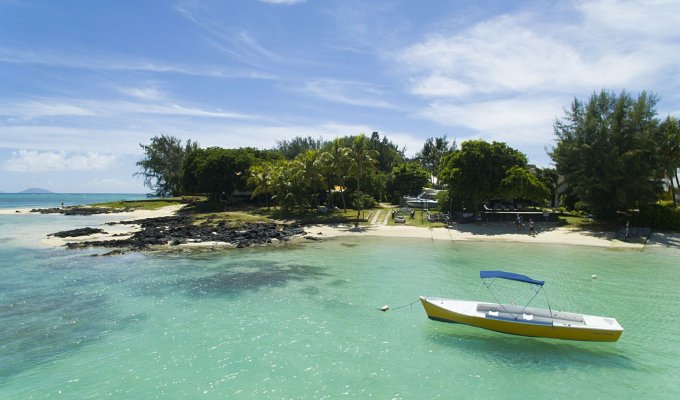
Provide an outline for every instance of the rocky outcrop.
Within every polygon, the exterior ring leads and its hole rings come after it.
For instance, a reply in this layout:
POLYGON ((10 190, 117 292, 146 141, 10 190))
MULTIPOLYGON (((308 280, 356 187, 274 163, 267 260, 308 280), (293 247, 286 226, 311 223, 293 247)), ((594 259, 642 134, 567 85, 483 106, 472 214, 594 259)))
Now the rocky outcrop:
POLYGON ((43 214, 53 214, 57 213, 72 216, 83 216, 99 214, 103 214, 118 213, 127 210, 118 210, 109 208, 95 207, 88 207, 72 206, 61 208, 57 207, 53 208, 37 209, 32 209, 31 212, 43 214))
POLYGON ((81 228, 59 232, 48 235, 49 236, 54 236, 62 238, 71 237, 75 237, 86 236, 94 234, 98 234, 100 233, 107 234, 103 229, 87 227, 85 228, 81 228))
POLYGON ((219 243, 228 244, 239 248, 288 240, 297 235, 305 235, 304 229, 296 225, 289 225, 279 226, 273 223, 248 223, 234 227, 225 222, 196 224, 191 216, 175 216, 145 219, 119 222, 118 224, 132 224, 141 226, 141 230, 134 233, 128 238, 113 240, 77 242, 67 244, 68 248, 100 247, 113 248, 122 248, 134 250, 146 249, 152 246, 168 245, 173 246, 191 243, 219 243))

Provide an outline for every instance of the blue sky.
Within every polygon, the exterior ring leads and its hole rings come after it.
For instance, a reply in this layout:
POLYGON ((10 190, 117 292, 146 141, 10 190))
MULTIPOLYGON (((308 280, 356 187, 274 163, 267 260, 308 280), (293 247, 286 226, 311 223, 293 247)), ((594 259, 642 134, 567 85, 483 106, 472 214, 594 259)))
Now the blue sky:
POLYGON ((428 137, 447 135, 459 142, 475 138, 502 141, 524 152, 532 163, 547 167, 551 161, 544 150, 554 143, 552 124, 575 97, 583 99, 602 89, 634 93, 647 89, 659 95, 658 116, 680 114, 680 1, 623 2, 612 0, 574 1, 354 1, 350 0, 188 1, 40 1, 0 0, 0 191, 13 192, 36 186, 56 192, 146 192, 141 179, 132 176, 142 155, 139 145, 162 133, 196 141, 202 146, 273 148, 276 142, 298 136, 333 137, 378 131, 413 155, 428 137))

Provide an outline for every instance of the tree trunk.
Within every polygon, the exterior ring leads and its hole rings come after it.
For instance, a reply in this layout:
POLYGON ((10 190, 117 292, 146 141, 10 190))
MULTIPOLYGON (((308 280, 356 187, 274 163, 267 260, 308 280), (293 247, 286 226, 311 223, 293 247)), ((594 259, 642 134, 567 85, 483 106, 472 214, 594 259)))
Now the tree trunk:
MULTIPOLYGON (((678 203, 676 199, 675 198, 675 191, 673 188, 673 177, 671 174, 671 180, 670 178, 671 184, 671 193, 673 196, 673 204, 676 208, 678 205, 678 203)), ((676 169, 675 172, 673 175, 675 175, 675 184, 676 182, 675 188, 676 186, 679 190, 680 188, 680 179, 678 179, 678 172, 676 169)))

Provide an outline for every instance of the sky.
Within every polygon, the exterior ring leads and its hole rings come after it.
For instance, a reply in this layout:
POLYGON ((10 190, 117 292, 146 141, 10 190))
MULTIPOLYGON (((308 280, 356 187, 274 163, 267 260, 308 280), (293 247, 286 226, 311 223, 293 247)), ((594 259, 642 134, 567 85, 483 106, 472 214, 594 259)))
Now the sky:
POLYGON ((55 192, 118 193, 147 193, 135 163, 144 157, 140 145, 161 134, 198 142, 200 146, 275 148, 277 142, 301 136, 327 139, 377 131, 413 156, 428 138, 446 135, 458 143, 473 139, 504 142, 526 154, 530 163, 543 167, 552 165, 547 152, 555 142, 553 123, 576 98, 584 100, 602 89, 636 95, 645 90, 659 95, 658 117, 680 114, 680 1, 626 1, 606 0, 568 1, 242 0, 219 1, 187 0, 47 1, 0 0, 0 192, 15 192, 34 186, 55 192))

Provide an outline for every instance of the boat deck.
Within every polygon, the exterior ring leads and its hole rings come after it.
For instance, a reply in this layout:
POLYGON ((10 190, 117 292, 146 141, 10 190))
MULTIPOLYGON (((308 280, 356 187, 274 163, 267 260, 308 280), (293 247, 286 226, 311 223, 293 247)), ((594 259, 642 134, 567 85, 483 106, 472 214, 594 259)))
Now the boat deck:
POLYGON ((540 324, 558 326, 583 327, 587 326, 586 322, 581 314, 549 310, 531 307, 523 307, 511 305, 498 304, 477 303, 476 312, 482 312, 486 318, 509 320, 527 323, 540 324))
POLYGON ((437 298, 429 298, 429 300, 441 307, 474 317, 501 320, 505 320, 540 325, 546 325, 581 328, 613 330, 619 330, 623 329, 614 318, 596 316, 531 307, 525 307, 508 304, 499 304, 437 298))

